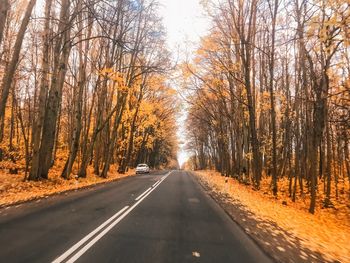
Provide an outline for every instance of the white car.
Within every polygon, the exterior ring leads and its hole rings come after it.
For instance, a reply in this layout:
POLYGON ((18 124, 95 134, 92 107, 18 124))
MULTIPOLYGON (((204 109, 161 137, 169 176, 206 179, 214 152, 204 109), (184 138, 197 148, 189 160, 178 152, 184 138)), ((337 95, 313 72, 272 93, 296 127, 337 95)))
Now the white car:
POLYGON ((150 169, 148 165, 146 164, 138 164, 136 168, 136 174, 145 173, 149 173, 150 171, 150 169))

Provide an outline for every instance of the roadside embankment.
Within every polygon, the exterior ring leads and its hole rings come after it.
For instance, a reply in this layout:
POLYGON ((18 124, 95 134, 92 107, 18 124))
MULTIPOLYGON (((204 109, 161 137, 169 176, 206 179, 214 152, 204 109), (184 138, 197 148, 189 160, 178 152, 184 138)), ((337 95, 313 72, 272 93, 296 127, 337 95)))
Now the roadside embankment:
POLYGON ((120 179, 135 174, 133 169, 124 174, 116 173, 117 169, 112 166, 107 178, 100 177, 93 174, 92 168, 89 168, 88 173, 86 178, 79 178, 73 175, 71 180, 66 180, 60 177, 61 168, 53 168, 50 172, 48 180, 38 181, 23 181, 24 175, 20 173, 18 174, 8 174, 0 171, 0 207, 19 204, 28 201, 47 197, 52 195, 83 188, 120 179))
POLYGON ((333 209, 321 209, 314 215, 310 214, 298 203, 286 202, 284 197, 273 198, 270 194, 262 191, 256 191, 250 186, 244 185, 231 178, 225 178, 218 173, 213 171, 197 171, 193 173, 209 194, 223 207, 233 220, 237 222, 244 230, 250 236, 269 254, 278 262, 350 262, 350 215, 343 212, 341 214, 333 209))

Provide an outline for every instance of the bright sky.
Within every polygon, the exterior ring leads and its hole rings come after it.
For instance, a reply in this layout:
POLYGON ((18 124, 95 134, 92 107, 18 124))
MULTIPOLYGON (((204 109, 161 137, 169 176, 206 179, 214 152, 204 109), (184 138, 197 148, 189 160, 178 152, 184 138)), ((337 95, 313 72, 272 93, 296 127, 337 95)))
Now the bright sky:
MULTIPOLYGON (((204 10, 200 4, 200 0, 159 0, 159 3, 163 6, 160 12, 163 17, 163 21, 167 31, 168 44, 172 51, 175 59, 180 58, 186 58, 185 52, 191 54, 200 40, 200 37, 205 35, 208 29, 208 20, 204 18, 204 10)), ((178 132, 179 141, 185 141, 184 134, 184 128, 185 112, 178 120, 180 128, 178 132)), ((188 154, 182 148, 178 154, 178 159, 180 166, 188 159, 188 154)))
POLYGON ((158 0, 162 7, 161 12, 165 26, 167 30, 168 38, 168 42, 171 48, 176 50, 179 45, 180 50, 184 50, 189 45, 185 43, 191 42, 198 43, 200 37, 204 35, 207 30, 208 26, 208 21, 204 17, 204 11, 200 3, 200 0, 158 0))

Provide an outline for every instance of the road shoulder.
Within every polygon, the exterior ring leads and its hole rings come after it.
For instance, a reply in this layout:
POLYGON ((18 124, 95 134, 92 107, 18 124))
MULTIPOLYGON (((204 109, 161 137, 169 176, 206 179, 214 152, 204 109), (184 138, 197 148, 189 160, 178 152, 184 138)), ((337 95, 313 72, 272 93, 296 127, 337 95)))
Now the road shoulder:
POLYGON ((125 179, 131 176, 135 176, 134 170, 131 170, 127 173, 123 174, 113 173, 108 178, 103 178, 90 174, 85 178, 74 178, 67 180, 57 177, 42 181, 22 181, 21 176, 14 175, 19 178, 12 178, 13 182, 10 184, 5 184, 0 187, 0 210, 15 206, 18 206, 31 201, 39 201, 53 196, 62 195, 67 195, 74 192, 93 188, 97 186, 102 186, 109 183, 125 179))
POLYGON ((301 239, 277 225, 275 222, 264 219, 260 217, 243 205, 239 200, 235 200, 227 194, 215 188, 207 182, 191 172, 191 177, 200 184, 204 190, 229 216, 234 222, 236 222, 247 235, 254 240, 257 245, 270 257, 276 262, 338 262, 326 259, 323 255, 306 247, 301 239))

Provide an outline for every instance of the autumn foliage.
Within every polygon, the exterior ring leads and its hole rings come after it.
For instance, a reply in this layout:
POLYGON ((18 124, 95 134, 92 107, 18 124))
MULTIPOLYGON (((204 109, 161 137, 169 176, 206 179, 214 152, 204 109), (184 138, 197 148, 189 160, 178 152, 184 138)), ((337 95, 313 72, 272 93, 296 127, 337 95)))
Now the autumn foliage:
POLYGON ((335 207, 335 200, 341 199, 349 205, 350 160, 349 150, 350 126, 350 74, 349 59, 350 7, 348 1, 262 1, 250 0, 246 1, 205 1, 207 11, 212 20, 212 28, 209 34, 203 38, 197 52, 188 62, 181 66, 183 73, 183 87, 188 92, 189 112, 187 122, 189 143, 187 147, 193 154, 191 164, 194 169, 215 169, 223 175, 237 178, 240 182, 253 185, 256 189, 260 189, 262 180, 268 177, 270 182, 269 189, 277 197, 280 181, 288 180, 288 194, 292 201, 309 195, 309 212, 314 213, 316 208, 335 207), (322 201, 316 203, 318 196, 323 196, 322 201))
POLYGON ((278 262, 348 262, 350 259, 350 246, 348 239, 350 232, 350 216, 347 209, 346 204, 336 201, 337 210, 330 213, 327 209, 319 210, 317 214, 313 215, 307 212, 308 202, 306 196, 297 200, 299 202, 289 202, 288 193, 288 182, 287 177, 278 183, 281 190, 277 199, 269 189, 269 182, 268 178, 263 178, 261 184, 262 191, 257 191, 249 185, 242 184, 233 178, 225 178, 215 171, 196 171, 195 174, 201 183, 208 187, 209 192, 215 199, 219 198, 220 202, 228 205, 224 208, 244 230, 250 236, 266 251, 278 262))
POLYGON ((65 179, 87 177, 91 172, 106 179, 108 172, 123 173, 139 163, 147 162, 152 167, 165 166, 176 158, 177 149, 175 116, 178 105, 174 91, 168 86, 166 76, 171 67, 171 63, 165 41, 165 33, 158 14, 158 4, 154 1, 119 1, 45 0, 42 7, 36 0, 24 1, 1 0, 0 39, 0 172, 18 174, 25 180, 49 179, 52 175, 51 171, 55 166, 54 173, 65 179))

